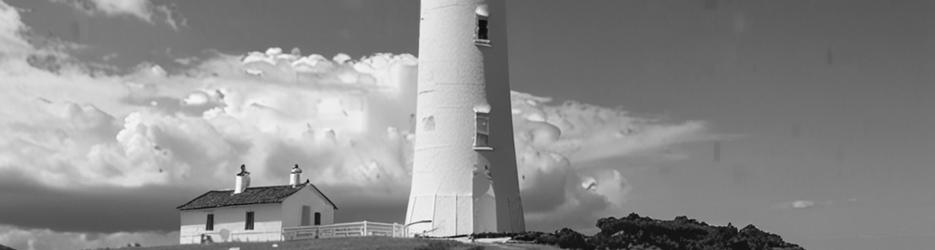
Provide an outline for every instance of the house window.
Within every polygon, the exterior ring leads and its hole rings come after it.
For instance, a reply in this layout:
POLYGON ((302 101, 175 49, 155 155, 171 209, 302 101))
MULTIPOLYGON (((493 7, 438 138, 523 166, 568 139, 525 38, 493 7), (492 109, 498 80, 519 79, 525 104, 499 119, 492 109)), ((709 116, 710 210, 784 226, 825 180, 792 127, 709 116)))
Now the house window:
POLYGON ((308 206, 302 206, 301 215, 301 226, 306 226, 310 225, 310 207, 308 206))
POLYGON ((213 231, 214 229, 214 214, 208 214, 206 215, 205 230, 208 231, 213 231))
POLYGON ((314 225, 321 225, 321 213, 317 212, 315 212, 314 215, 314 225))
POLYGON ((245 230, 253 230, 254 228, 254 212, 252 211, 248 212, 246 212, 245 225, 245 230))
POLYGON ((489 143, 489 124, 490 120, 489 113, 483 112, 475 112, 475 119, 476 121, 475 126, 474 149, 477 150, 493 150, 489 143))
POLYGON ((490 47, 489 32, 489 28, 488 26, 489 22, 487 16, 478 14, 476 17, 475 40, 476 45, 486 46, 490 47))

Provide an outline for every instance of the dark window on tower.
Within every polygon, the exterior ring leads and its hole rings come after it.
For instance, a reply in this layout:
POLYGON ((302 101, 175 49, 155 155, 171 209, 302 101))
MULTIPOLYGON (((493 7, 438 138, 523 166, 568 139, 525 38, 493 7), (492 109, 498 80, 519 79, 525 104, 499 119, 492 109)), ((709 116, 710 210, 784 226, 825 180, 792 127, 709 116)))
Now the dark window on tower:
POLYGON ((493 150, 489 143, 489 128, 490 118, 489 113, 481 112, 475 112, 475 121, 476 119, 475 128, 476 131, 474 141, 474 150, 493 150))
POLYGON ((206 215, 205 230, 208 231, 213 231, 214 227, 214 214, 208 214, 206 215))
POLYGON ((485 46, 490 46, 488 22, 487 16, 478 15, 476 16, 477 24, 475 38, 475 44, 485 46))
POLYGON ((310 207, 308 206, 302 206, 301 215, 301 221, 300 225, 302 226, 306 226, 310 225, 310 207))
POLYGON ((253 230, 254 228, 254 212, 250 211, 251 212, 246 212, 245 225, 245 230, 253 230))
POLYGON ((485 40, 489 40, 488 35, 488 21, 486 17, 479 17, 477 21, 478 21, 478 39, 485 40))
POLYGON ((315 212, 314 215, 314 225, 321 225, 321 213, 317 212, 315 212))

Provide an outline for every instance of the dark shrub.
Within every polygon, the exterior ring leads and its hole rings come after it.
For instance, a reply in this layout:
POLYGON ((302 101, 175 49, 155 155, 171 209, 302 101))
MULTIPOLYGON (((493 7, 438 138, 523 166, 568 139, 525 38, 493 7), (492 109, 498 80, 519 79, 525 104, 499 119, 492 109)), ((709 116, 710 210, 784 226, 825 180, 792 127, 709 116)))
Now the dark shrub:
POLYGON ((555 233, 557 236, 557 245, 562 248, 569 249, 593 249, 593 246, 589 245, 586 241, 584 236, 577 232, 571 229, 567 228, 563 228, 555 233))
POLYGON ((520 241, 533 242, 544 233, 540 232, 536 232, 532 231, 534 232, 526 232, 520 233, 512 237, 512 240, 520 241))
POLYGON ((556 245, 562 248, 581 249, 710 249, 751 250, 802 250, 798 245, 785 242, 777 235, 764 232, 751 225, 739 230, 732 225, 724 226, 713 226, 681 215, 671 220, 657 220, 632 213, 628 216, 619 218, 610 217, 598 219, 596 225, 601 231, 590 238, 565 227, 553 233, 527 232, 514 235, 512 239, 520 241, 530 241, 540 244, 556 245))

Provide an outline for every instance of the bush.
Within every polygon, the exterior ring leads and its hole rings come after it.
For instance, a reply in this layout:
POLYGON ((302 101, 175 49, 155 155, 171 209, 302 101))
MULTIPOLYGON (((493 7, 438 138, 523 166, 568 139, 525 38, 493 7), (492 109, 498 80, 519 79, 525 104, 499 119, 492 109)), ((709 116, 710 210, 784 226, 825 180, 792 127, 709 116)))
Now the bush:
POLYGON ((593 249, 593 246, 587 243, 583 235, 571 229, 567 228, 563 228, 555 233, 557 236, 557 245, 562 248, 569 249, 593 249))
POLYGON ((512 240, 531 242, 539 244, 557 245, 562 248, 575 249, 720 249, 743 250, 777 249, 796 250, 803 250, 800 246, 783 241, 780 236, 761 231, 751 224, 739 230, 731 225, 725 226, 713 226, 681 215, 670 221, 657 220, 632 213, 626 217, 616 218, 612 217, 602 218, 597 221, 596 225, 601 231, 593 236, 586 236, 565 227, 553 233, 531 232, 518 233, 512 236, 512 240))

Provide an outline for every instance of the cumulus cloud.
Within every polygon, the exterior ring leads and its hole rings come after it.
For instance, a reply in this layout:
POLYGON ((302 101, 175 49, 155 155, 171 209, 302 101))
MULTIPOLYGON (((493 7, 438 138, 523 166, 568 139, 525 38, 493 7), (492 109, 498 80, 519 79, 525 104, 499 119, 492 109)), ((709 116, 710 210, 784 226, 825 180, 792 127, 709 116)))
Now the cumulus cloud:
POLYGON ((806 200, 799 200, 791 202, 791 206, 793 208, 800 208, 798 209, 805 208, 809 208, 815 206, 815 202, 806 200))
POLYGON ((415 62, 414 57, 383 54, 348 63, 325 60, 300 67, 311 67, 312 73, 297 72, 291 65, 293 61, 321 59, 318 55, 292 58, 271 50, 263 54, 265 61, 256 61, 259 55, 250 55, 241 60, 232 56, 222 56, 191 72, 195 76, 170 76, 158 66, 141 67, 136 73, 118 77, 94 77, 75 72, 55 74, 35 69, 26 74, 1 76, 18 84, 4 85, 3 96, 10 105, 0 112, 6 115, 0 128, 10 136, 0 140, 0 167, 25 168, 27 164, 35 167, 27 174, 48 185, 64 187, 106 185, 132 187, 194 182, 193 178, 215 177, 220 180, 228 178, 226 169, 241 162, 258 167, 258 176, 272 183, 281 177, 272 173, 265 175, 266 166, 289 166, 292 160, 322 172, 313 178, 324 184, 383 182, 406 177, 407 171, 398 156, 410 139, 407 113, 371 121, 368 112, 406 110, 393 87, 400 84, 399 78, 411 74, 415 62), (251 70, 263 71, 263 76, 247 74, 251 70))
POLYGON ((804 200, 796 200, 792 201, 784 202, 774 205, 774 208, 781 209, 806 209, 822 207, 827 207, 833 205, 835 201, 829 200, 820 201, 804 200))
POLYGON ((634 116, 621 109, 609 108, 572 101, 567 101, 559 105, 550 105, 551 98, 538 97, 514 91, 512 101, 514 117, 518 128, 518 141, 542 148, 560 152, 576 162, 585 162, 619 156, 626 156, 657 149, 673 144, 708 139, 704 133, 698 133, 706 130, 706 124, 701 121, 690 121, 679 124, 665 123, 661 120, 634 116))
MULTIPOLYGON (((130 191, 167 186, 199 191, 231 187, 236 167, 244 162, 253 173, 255 185, 283 184, 293 163, 305 168, 306 177, 323 188, 346 211, 356 211, 354 207, 373 207, 403 209, 381 218, 367 218, 368 211, 358 211, 357 215, 340 215, 347 219, 398 220, 403 216, 410 181, 417 59, 410 55, 377 54, 355 59, 344 53, 329 57, 274 48, 240 55, 220 55, 188 61, 189 69, 171 75, 158 65, 144 64, 124 76, 97 73, 72 60, 53 60, 53 67, 40 67, 26 60, 30 55, 41 54, 68 57, 53 49, 28 44, 20 31, 24 28, 16 10, 0 2, 0 23, 0 39, 11 41, 0 46, 0 101, 0 174, 0 179, 18 177, 55 190, 98 190, 102 188, 123 188, 130 191)), ((637 156, 674 145, 706 138, 707 124, 701 121, 678 122, 634 116, 622 110, 572 101, 556 104, 552 99, 513 91, 511 95, 520 186, 529 225, 545 230, 564 225, 591 224, 596 216, 621 213, 629 192, 634 190, 622 173, 625 166, 602 166, 601 160, 637 156)), ((126 3, 100 6, 137 10, 149 2, 126 3)), ((68 238, 74 234, 31 230, 30 234, 56 234, 68 238)), ((98 1, 82 1, 99 8, 98 1)))
POLYGON ((25 31, 26 27, 21 21, 18 10, 4 2, 0 1, 0 60, 14 60, 24 58, 24 51, 28 51, 31 47, 27 41, 21 36, 21 32, 25 31))
POLYGON ((167 25, 174 30, 178 30, 182 27, 188 27, 187 20, 184 16, 181 15, 178 11, 174 9, 175 5, 159 5, 154 7, 154 12, 161 14, 164 18, 167 25))
POLYGON ((557 226, 590 225, 597 217, 623 213, 627 196, 632 188, 620 171, 624 166, 608 166, 600 164, 583 164, 621 157, 635 157, 676 144, 705 139, 707 125, 699 120, 675 123, 630 115, 621 109, 609 108, 572 101, 556 105, 551 103, 553 99, 517 92, 512 92, 512 107, 520 184, 529 226, 550 229, 557 226), (566 218, 565 221, 556 221, 556 218, 566 218))
POLYGON ((174 30, 178 30, 180 26, 185 27, 188 20, 183 17, 170 5, 157 5, 148 0, 51 0, 53 1, 67 4, 90 15, 94 15, 99 14, 110 17, 132 17, 150 23, 156 23, 158 18, 159 19, 174 30))
POLYGON ((133 232, 99 233, 61 232, 55 231, 48 229, 25 229, 8 225, 0 225, 0 243, 15 249, 29 250, 44 249, 79 249, 112 248, 121 247, 138 244, 142 246, 146 246, 169 245, 178 242, 178 232, 133 232))

